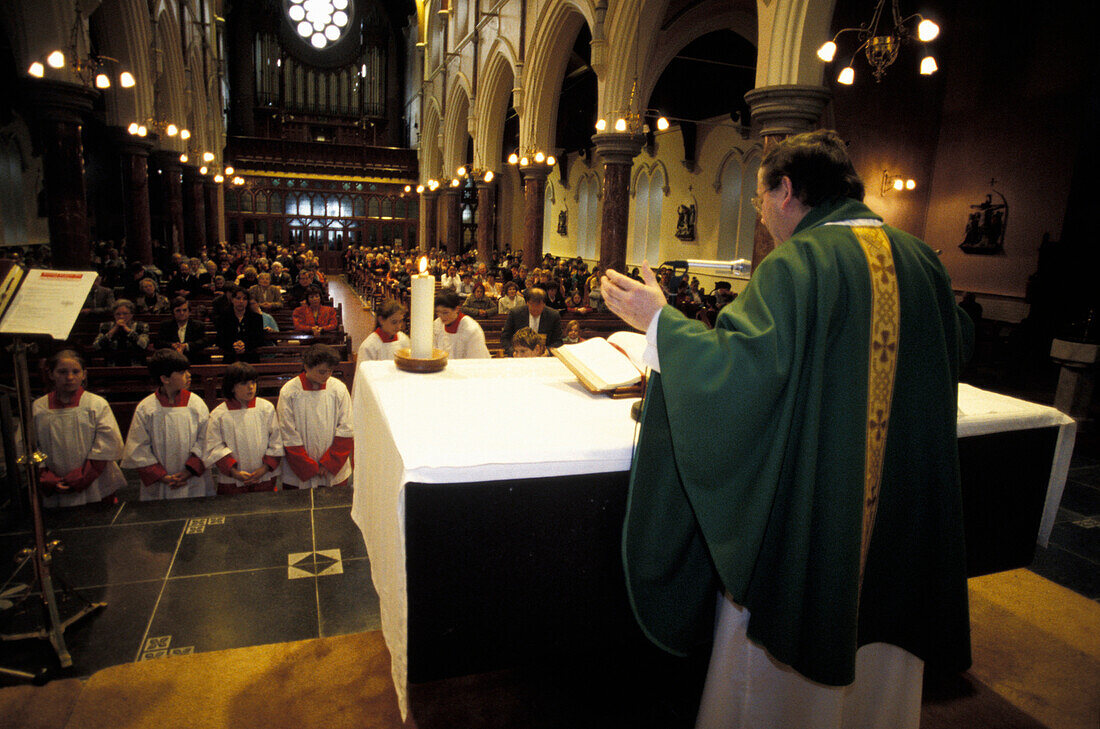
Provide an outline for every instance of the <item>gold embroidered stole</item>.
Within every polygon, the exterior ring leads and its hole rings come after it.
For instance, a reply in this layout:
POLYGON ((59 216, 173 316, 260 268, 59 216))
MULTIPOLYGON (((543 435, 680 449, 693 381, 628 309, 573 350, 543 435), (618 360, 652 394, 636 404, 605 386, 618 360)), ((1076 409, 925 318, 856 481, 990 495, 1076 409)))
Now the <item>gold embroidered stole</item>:
POLYGON ((868 378, 864 494, 861 540, 859 585, 861 589, 868 551, 876 516, 898 352, 900 325, 900 304, 896 270, 893 263, 890 241, 881 227, 851 227, 868 259, 872 296, 868 378))

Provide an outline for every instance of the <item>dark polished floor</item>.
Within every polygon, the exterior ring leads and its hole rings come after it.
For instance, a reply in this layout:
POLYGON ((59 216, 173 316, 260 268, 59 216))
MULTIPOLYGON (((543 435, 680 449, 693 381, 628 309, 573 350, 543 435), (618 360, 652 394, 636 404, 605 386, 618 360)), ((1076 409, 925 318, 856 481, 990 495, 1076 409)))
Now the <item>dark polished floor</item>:
MULTIPOLYGON (((65 631, 74 665, 57 675, 86 676, 106 666, 165 656, 344 634, 380 628, 379 610, 363 539, 349 517, 351 489, 280 492, 166 502, 128 502, 112 507, 93 506, 47 513, 49 538, 60 540, 63 549, 55 553, 53 572, 84 601, 108 603, 65 631)), ((0 643, 0 665, 26 670, 52 662, 50 648, 41 640, 0 643)), ((36 624, 41 601, 35 596, 0 614, 4 633, 23 633, 36 624)), ((10 527, 0 530, 0 563, 16 566, 11 557, 31 540, 28 530, 10 527)), ((29 564, 0 590, 8 601, 19 598, 18 586, 33 582, 29 564)), ((77 611, 80 601, 61 603, 62 619, 77 611)))

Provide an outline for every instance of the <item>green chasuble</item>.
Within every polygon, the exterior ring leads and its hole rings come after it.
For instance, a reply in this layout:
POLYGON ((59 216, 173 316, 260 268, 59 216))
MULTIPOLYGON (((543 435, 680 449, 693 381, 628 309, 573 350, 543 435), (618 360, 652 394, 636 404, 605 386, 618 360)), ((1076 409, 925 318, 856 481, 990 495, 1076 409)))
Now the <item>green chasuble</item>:
POLYGON ((793 234, 760 263, 745 291, 721 311, 712 331, 667 306, 660 315, 657 336, 661 374, 651 377, 632 472, 622 547, 628 590, 637 621, 653 643, 680 655, 711 639, 717 590, 722 589, 752 613, 747 634, 775 658, 810 679, 833 686, 852 683, 858 646, 880 641, 898 645, 930 664, 959 671, 970 664, 968 608, 956 434, 958 370, 972 343, 972 325, 956 304, 950 282, 934 251, 917 239, 886 225, 900 294, 900 328, 896 369, 876 517, 860 585, 871 302, 869 263, 851 228, 828 222, 881 219, 858 201, 839 200, 812 208, 793 234))

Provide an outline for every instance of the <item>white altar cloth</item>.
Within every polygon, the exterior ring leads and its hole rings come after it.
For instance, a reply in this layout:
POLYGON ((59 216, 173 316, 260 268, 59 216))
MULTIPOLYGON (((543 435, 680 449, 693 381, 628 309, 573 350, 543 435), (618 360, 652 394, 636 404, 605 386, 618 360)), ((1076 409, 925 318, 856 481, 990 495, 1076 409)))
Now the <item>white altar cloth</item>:
MULTIPOLYGON (((616 400, 587 392, 557 358, 525 359, 454 360, 440 373, 417 374, 398 371, 392 362, 364 362, 358 366, 353 389, 355 460, 352 518, 364 536, 371 565, 372 578, 380 601, 383 634, 391 655, 392 674, 403 718, 407 715, 408 611, 404 519, 404 488, 407 483, 458 483, 627 471, 630 466, 636 427, 628 412, 635 399, 616 400)), ((1038 540, 1046 546, 1065 484, 1076 428, 1074 420, 1054 409, 960 384, 958 431, 959 438, 1013 430, 1060 427, 1038 540)))

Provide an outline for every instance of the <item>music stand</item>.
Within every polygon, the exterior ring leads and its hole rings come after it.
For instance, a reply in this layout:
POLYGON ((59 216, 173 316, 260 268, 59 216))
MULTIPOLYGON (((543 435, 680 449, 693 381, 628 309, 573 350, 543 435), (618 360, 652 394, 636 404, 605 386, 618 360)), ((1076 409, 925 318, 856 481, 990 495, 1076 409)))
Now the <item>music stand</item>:
MULTIPOLYGON (((25 338, 51 337, 64 338, 70 330, 95 276, 84 272, 54 272, 30 271, 25 273, 14 271, 5 280, 0 313, 0 333, 11 334, 14 340, 6 347, 12 354, 22 435, 23 453, 18 460, 24 471, 32 517, 34 544, 20 553, 21 561, 8 583, 29 563, 33 565, 41 606, 42 626, 36 629, 20 633, 0 633, 0 640, 9 641, 37 638, 48 640, 63 668, 71 667, 73 661, 65 641, 64 632, 73 623, 105 606, 105 602, 90 602, 66 588, 66 593, 83 604, 74 614, 62 619, 52 571, 53 552, 61 546, 59 540, 47 541, 38 483, 38 466, 46 460, 46 455, 37 449, 37 441, 32 412, 32 399, 26 354, 37 346, 25 338), (44 316, 43 328, 26 328, 26 320, 44 316), (51 310, 47 317, 41 312, 44 304, 51 310)), ((33 673, 16 669, 0 667, 0 675, 44 683, 48 676, 46 667, 33 673)), ((30 598, 29 591, 19 602, 30 598)))

